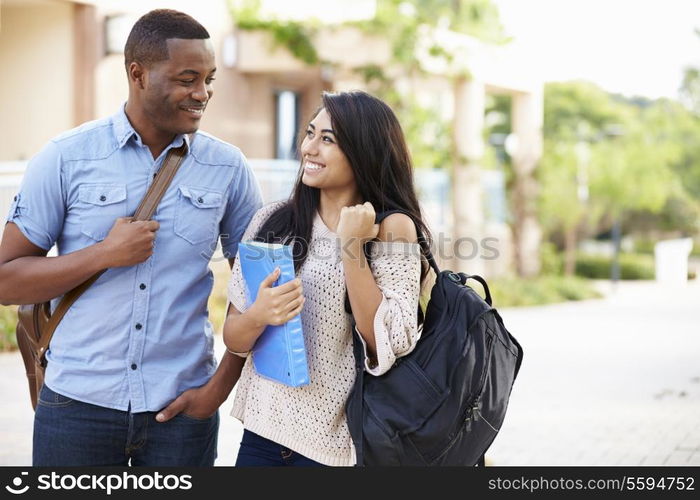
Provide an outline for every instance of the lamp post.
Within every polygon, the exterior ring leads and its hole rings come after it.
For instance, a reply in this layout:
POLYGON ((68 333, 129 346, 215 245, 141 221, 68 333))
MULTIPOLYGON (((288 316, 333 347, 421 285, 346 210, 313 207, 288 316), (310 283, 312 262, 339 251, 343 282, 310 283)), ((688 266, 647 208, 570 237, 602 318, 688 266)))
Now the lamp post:
MULTIPOLYGON (((581 204, 586 204, 589 198, 588 177, 588 166, 590 163, 590 145, 598 142, 607 138, 614 138, 624 135, 624 129, 622 125, 618 124, 609 124, 604 126, 601 130, 594 134, 586 134, 584 130, 586 126, 580 122, 577 136, 579 141, 576 143, 577 171, 577 191, 578 199, 581 204)), ((621 214, 617 212, 614 213, 611 235, 613 246, 613 256, 611 264, 611 271, 610 275, 614 290, 621 276, 620 269, 619 258, 621 243, 621 214)))
POLYGON ((613 288, 617 287, 618 280, 620 279, 620 271, 619 258, 621 242, 621 225, 620 216, 616 215, 614 219, 612 229, 613 251, 613 258, 611 266, 611 277, 613 288))
MULTIPOLYGON (((613 243, 613 257, 611 265, 611 278, 613 291, 615 290, 621 277, 619 258, 621 245, 621 223, 622 213, 615 210, 614 214, 611 238, 613 243)), ((618 124, 612 124, 605 127, 603 131, 605 136, 614 138, 624 136, 624 129, 622 125, 618 124)))
POLYGON ((585 205, 588 201, 589 197, 588 176, 588 167, 590 160, 590 142, 579 138, 578 142, 576 143, 575 150, 577 161, 577 197, 580 204, 585 205))

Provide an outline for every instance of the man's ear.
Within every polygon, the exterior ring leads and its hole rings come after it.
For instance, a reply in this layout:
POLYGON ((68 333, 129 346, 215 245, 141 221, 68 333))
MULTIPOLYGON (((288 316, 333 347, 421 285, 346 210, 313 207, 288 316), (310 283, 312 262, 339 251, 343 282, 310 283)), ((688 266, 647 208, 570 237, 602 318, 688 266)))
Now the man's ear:
POLYGON ((129 81, 141 89, 145 89, 145 68, 141 63, 137 62, 131 62, 128 67, 127 73, 129 81))

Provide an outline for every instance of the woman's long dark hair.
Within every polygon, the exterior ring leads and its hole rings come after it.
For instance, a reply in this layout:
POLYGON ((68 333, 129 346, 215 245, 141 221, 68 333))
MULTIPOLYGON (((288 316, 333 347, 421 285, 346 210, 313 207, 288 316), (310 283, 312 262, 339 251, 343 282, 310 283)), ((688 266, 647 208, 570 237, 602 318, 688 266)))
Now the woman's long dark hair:
MULTIPOLYGON (((396 209, 400 209, 411 215, 429 245, 431 241, 431 234, 423 220, 414 187, 412 162, 401 127, 391 108, 379 99, 361 91, 335 93, 323 93, 321 109, 325 108, 330 117, 338 145, 349 161, 362 200, 371 202, 377 213, 396 209)), ((314 220, 319 203, 319 189, 303 184, 303 157, 293 192, 289 199, 274 212, 261 227, 256 237, 257 241, 294 243, 295 270, 299 270, 307 258, 314 220)), ((421 282, 425 279, 428 272, 427 262, 423 259, 421 282)))

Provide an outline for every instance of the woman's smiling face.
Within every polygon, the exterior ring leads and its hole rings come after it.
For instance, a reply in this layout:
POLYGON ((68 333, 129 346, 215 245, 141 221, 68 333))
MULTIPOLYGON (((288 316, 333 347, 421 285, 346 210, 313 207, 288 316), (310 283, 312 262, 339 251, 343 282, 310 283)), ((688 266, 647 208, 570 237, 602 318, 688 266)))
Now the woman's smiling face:
POLYGON ((347 158, 338 145, 336 136, 333 130, 330 117, 325 108, 322 108, 308 126, 301 147, 303 175, 302 182, 307 186, 322 189, 356 189, 355 176, 347 158))

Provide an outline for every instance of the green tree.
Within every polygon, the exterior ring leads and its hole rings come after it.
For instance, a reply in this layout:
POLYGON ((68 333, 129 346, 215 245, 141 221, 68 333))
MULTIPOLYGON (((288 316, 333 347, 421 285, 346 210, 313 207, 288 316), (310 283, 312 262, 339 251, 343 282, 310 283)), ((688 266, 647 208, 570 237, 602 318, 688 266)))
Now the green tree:
POLYGON ((609 94, 591 84, 580 82, 548 84, 545 90, 544 154, 539 175, 542 188, 540 211, 543 224, 550 234, 560 231, 564 236, 566 273, 573 273, 576 244, 579 235, 593 228, 604 229, 614 220, 618 220, 627 214, 641 214, 658 215, 669 209, 675 209, 687 219, 687 213, 693 213, 693 193, 700 179, 700 128, 697 119, 678 103, 668 99, 651 100, 637 98, 629 99, 609 94))
MULTIPOLYGON (((684 75, 680 90, 680 96, 683 103, 690 109, 700 116, 700 68, 696 67, 689 67, 684 70, 684 75)), ((700 29, 696 29, 695 32, 698 37, 700 37, 700 29)))
POLYGON ((684 76, 681 88, 681 97, 695 113, 700 114, 700 69, 692 67, 685 69, 684 76))
POLYGON ((593 166, 591 162, 593 158, 592 149, 598 147, 599 141, 606 140, 611 127, 626 121, 628 110, 595 85, 585 82, 551 83, 545 86, 544 111, 544 145, 543 156, 538 174, 541 186, 540 215, 545 231, 552 233, 559 230, 563 235, 565 255, 564 270, 567 275, 573 274, 575 266, 575 256, 578 234, 583 230, 592 209, 589 191, 593 166))
MULTIPOLYGON (((500 21, 497 7, 489 0, 378 0, 375 18, 369 21, 349 23, 371 34, 379 35, 388 39, 391 45, 393 54, 393 65, 399 68, 399 73, 415 78, 423 73, 416 55, 419 38, 425 35, 425 28, 431 29, 442 28, 469 35, 490 43, 503 43, 507 41, 500 21)), ((358 68, 372 92, 390 104, 404 127, 411 152, 418 167, 444 168, 452 164, 451 123, 434 108, 420 103, 410 94, 397 91, 393 79, 388 76, 385 68, 372 67, 358 68)), ((430 49, 430 54, 451 61, 455 55, 435 42, 430 49)))
POLYGON ((618 215, 623 211, 635 210, 657 213, 663 209, 669 197, 682 192, 680 178, 674 168, 681 160, 685 146, 679 140, 679 128, 675 120, 687 114, 678 103, 663 99, 655 102, 650 107, 633 109, 633 119, 626 120, 624 136, 612 141, 603 141, 594 149, 592 184, 591 189, 592 195, 605 211, 618 215))
MULTIPOLYGON (((644 175, 644 181, 634 193, 610 193, 615 196, 621 196, 626 202, 626 207, 638 216, 646 213, 647 218, 656 221, 656 230, 685 233, 691 236, 698 233, 698 214, 700 210, 700 116, 692 113, 679 102, 669 99, 659 99, 638 107, 639 117, 630 126, 630 132, 624 141, 629 151, 630 161, 636 163, 636 175, 644 175)), ((644 228, 628 225, 631 230, 644 228)), ((635 177, 633 183, 640 183, 635 177)))

